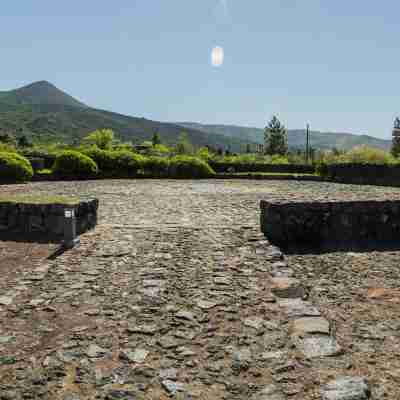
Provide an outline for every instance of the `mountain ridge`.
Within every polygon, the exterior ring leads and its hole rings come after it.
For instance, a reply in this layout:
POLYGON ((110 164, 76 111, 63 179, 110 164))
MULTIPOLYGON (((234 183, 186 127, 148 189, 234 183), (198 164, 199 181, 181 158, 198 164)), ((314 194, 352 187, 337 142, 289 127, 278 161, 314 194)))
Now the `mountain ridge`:
MULTIPOLYGON (((62 141, 66 143, 74 143, 79 141, 91 131, 101 128, 112 128, 120 139, 136 143, 146 140, 150 140, 155 130, 159 132, 164 143, 172 145, 177 143, 182 132, 186 132, 191 142, 197 147, 208 145, 215 147, 229 148, 232 152, 240 152, 245 150, 247 144, 263 143, 263 129, 259 128, 217 124, 212 125, 192 122, 163 122, 146 119, 93 108, 81 102, 55 86, 46 80, 41 80, 13 90, 5 91, 0 91, 0 133, 9 133, 19 136, 25 135, 31 139, 41 141, 62 141)), ((367 136, 362 136, 345 133, 329 133, 311 131, 311 146, 321 149, 338 148, 347 149, 360 144, 366 144, 386 149, 390 148, 391 141, 367 136)), ((304 148, 305 136, 304 130, 288 130, 288 137, 289 147, 293 149, 304 148)))
POLYGON ((13 90, 0 92, 0 102, 13 106, 43 104, 54 104, 77 107, 80 108, 87 108, 88 106, 66 93, 62 91, 48 81, 41 80, 13 90))
MULTIPOLYGON (((310 131, 310 145, 316 148, 323 150, 331 149, 335 147, 344 150, 363 144, 384 149, 389 150, 391 146, 391 140, 382 139, 367 135, 359 135, 351 133, 332 132, 310 131)), ((218 134, 236 138, 241 137, 242 139, 261 144, 264 142, 264 129, 260 128, 225 124, 204 124, 196 122, 177 122, 179 125, 193 128, 207 132, 213 132, 218 134)), ((296 149, 304 148, 306 132, 304 129, 288 129, 288 142, 289 148, 296 149)))

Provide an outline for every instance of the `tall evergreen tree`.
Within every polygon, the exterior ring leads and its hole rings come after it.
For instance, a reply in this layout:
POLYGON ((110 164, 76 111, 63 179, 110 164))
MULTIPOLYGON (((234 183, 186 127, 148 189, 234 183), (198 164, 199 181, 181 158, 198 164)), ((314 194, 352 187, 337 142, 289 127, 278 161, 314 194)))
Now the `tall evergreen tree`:
POLYGON ((394 122, 394 125, 392 137, 392 142, 391 151, 392 155, 396 158, 400 156, 400 119, 396 118, 394 122))
POLYGON ((153 134, 152 141, 153 146, 160 145, 161 143, 161 139, 159 134, 158 129, 156 129, 153 134))
POLYGON ((271 155, 277 154, 282 155, 286 155, 288 150, 287 141, 287 134, 286 129, 276 116, 273 116, 271 120, 266 127, 264 131, 265 153, 271 155))
POLYGON ((17 140, 18 147, 20 147, 22 148, 31 146, 31 144, 28 139, 25 135, 21 135, 17 140))

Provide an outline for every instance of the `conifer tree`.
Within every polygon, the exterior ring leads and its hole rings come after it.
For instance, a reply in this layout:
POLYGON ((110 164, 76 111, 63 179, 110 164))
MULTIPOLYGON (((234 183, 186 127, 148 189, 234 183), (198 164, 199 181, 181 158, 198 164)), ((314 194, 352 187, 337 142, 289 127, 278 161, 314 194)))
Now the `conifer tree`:
POLYGON ((269 155, 273 155, 275 154, 282 155, 286 155, 288 150, 287 141, 287 135, 286 128, 284 127, 276 116, 273 116, 271 120, 266 127, 264 131, 265 153, 269 155))

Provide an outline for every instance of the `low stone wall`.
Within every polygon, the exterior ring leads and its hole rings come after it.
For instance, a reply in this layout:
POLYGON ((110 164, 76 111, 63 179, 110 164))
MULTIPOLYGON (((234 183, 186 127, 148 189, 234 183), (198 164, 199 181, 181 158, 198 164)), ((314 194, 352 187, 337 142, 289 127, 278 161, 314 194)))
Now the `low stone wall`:
POLYGON ((28 159, 34 171, 38 171, 44 169, 45 167, 45 160, 42 158, 34 157, 28 158, 28 159))
POLYGON ((277 201, 275 202, 261 201, 261 230, 271 243, 275 244, 285 249, 300 247, 340 248, 367 247, 373 248, 377 245, 385 243, 390 244, 400 243, 400 200, 377 200, 375 201, 316 201, 294 202, 277 201))
POLYGON ((65 212, 66 208, 74 210, 76 218, 76 230, 78 235, 83 233, 95 227, 97 223, 98 199, 90 199, 78 203, 72 206, 68 206, 57 204, 32 204, 5 202, 0 202, 0 240, 34 241, 59 242, 63 240, 64 234, 65 212))
POLYGON ((400 187, 400 165, 383 165, 346 163, 344 164, 334 164, 325 166, 323 172, 327 179, 330 181, 341 183, 369 185, 387 186, 400 187))
POLYGON ((236 179, 259 180, 285 180, 304 181, 308 181, 321 182, 326 180, 324 178, 317 175, 308 175, 286 174, 272 174, 252 173, 244 174, 246 173, 236 174, 223 173, 219 173, 212 177, 214 179, 236 179))
POLYGON ((209 164, 214 171, 218 173, 241 172, 251 172, 274 173, 288 173, 292 174, 296 173, 307 174, 311 174, 315 173, 315 167, 311 165, 278 164, 250 163, 235 163, 213 162, 209 162, 209 164))

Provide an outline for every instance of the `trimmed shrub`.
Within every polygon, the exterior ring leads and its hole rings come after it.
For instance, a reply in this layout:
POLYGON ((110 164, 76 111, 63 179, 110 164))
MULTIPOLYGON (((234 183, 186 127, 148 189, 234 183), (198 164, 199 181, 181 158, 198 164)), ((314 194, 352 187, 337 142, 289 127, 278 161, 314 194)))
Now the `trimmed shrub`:
POLYGON ((102 150, 96 147, 93 147, 86 150, 82 151, 83 154, 91 158, 96 163, 98 167, 100 172, 105 175, 109 175, 112 176, 115 168, 114 159, 114 152, 106 150, 102 150))
POLYGON ((132 152, 128 150, 120 150, 116 151, 102 150, 96 147, 93 147, 82 151, 82 153, 94 160, 96 163, 102 176, 105 177, 123 178, 128 177, 134 177, 143 169, 147 159, 145 157, 132 152))
POLYGON ((334 164, 342 164, 346 163, 359 164, 372 164, 376 165, 381 164, 397 164, 398 161, 391 153, 379 148, 372 147, 365 145, 357 146, 346 152, 341 152, 327 151, 323 153, 321 161, 327 165, 334 164))
POLYGON ((98 172, 98 168, 95 162, 89 157, 83 154, 76 151, 64 151, 58 155, 54 163, 53 171, 56 175, 60 177, 71 178, 87 178, 94 177, 98 172))
POLYGON ((170 163, 168 159, 162 157, 152 156, 146 158, 143 167, 144 173, 153 177, 167 177, 169 172, 169 167, 170 163))
POLYGON ((31 180, 33 176, 33 170, 31 165, 29 161, 24 157, 16 153, 0 152, 0 180, 7 182, 23 182, 31 180))
POLYGON ((112 172, 115 177, 133 177, 137 175, 143 168, 145 164, 146 158, 140 155, 127 151, 118 151, 112 152, 113 162, 113 168, 112 172))
POLYGON ((211 176, 215 174, 214 170, 203 160, 190 156, 176 156, 170 160, 169 175, 174 178, 206 178, 211 176))
POLYGON ((395 163, 396 159, 388 152, 387 152, 382 149, 372 147, 365 145, 361 145, 355 147, 348 152, 343 155, 339 157, 339 162, 345 163, 364 164, 388 164, 395 163))

